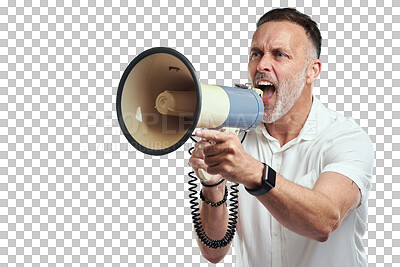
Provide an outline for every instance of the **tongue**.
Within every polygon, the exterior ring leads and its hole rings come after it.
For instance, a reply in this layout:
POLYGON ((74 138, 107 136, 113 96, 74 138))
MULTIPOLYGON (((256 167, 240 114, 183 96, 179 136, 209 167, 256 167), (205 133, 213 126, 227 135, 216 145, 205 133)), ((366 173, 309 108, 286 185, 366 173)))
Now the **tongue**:
POLYGON ((273 86, 267 86, 263 91, 263 102, 265 102, 273 95, 274 91, 275 91, 273 86))

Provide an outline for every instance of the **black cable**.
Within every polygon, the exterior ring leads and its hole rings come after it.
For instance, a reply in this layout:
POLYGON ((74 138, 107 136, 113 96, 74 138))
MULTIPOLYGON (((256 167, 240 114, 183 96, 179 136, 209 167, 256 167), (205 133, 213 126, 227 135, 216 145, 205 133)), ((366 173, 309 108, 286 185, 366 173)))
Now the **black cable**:
MULTIPOLYGON (((239 190, 236 188, 240 185, 236 184, 232 184, 231 186, 229 210, 229 217, 227 229, 225 235, 222 239, 216 240, 209 238, 205 232, 201 223, 200 215, 199 210, 199 204, 197 194, 197 178, 193 170, 187 174, 191 179, 188 181, 190 194, 189 193, 190 202, 192 211, 191 211, 194 228, 199 239, 204 245, 210 248, 215 249, 221 248, 226 246, 230 244, 235 234, 238 216, 237 208, 238 210, 238 194, 239 190)), ((191 155, 194 148, 195 147, 191 147, 188 152, 191 155)), ((243 143, 247 133, 245 133, 241 141, 243 143)), ((196 142, 198 141, 191 136, 192 141, 196 142)))
POLYGON ((243 143, 247 135, 247 132, 244 132, 244 134, 242 138, 241 143, 243 143))

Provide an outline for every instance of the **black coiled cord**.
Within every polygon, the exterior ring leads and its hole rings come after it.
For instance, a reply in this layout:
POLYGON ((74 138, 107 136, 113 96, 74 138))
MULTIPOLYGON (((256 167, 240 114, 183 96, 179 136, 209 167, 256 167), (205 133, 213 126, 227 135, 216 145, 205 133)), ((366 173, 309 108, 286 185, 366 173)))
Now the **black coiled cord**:
MULTIPOLYGON (((230 244, 235 234, 238 215, 237 208, 238 210, 238 184, 231 184, 231 189, 229 201, 230 201, 229 207, 229 217, 227 229, 226 233, 222 239, 216 240, 209 238, 205 232, 201 223, 200 215, 199 210, 199 204, 197 194, 197 178, 195 175, 194 171, 187 173, 191 179, 188 181, 190 194, 189 195, 191 207, 192 211, 191 211, 194 228, 199 239, 204 245, 210 248, 215 249, 221 248, 226 246, 230 244)), ((191 155, 194 148, 195 147, 191 147, 188 152, 191 155)), ((242 143, 246 135, 246 132, 244 136, 241 141, 242 143)), ((192 137, 190 138, 195 142, 198 142, 192 137)))

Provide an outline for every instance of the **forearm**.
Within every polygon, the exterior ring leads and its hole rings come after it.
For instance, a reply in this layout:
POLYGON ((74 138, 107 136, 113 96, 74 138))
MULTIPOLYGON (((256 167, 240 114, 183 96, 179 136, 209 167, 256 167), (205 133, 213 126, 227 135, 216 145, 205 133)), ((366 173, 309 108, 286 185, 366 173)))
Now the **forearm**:
POLYGON ((258 197, 259 201, 266 207, 275 219, 288 229, 299 234, 313 239, 319 241, 326 241, 330 234, 339 224, 343 217, 333 204, 331 199, 319 191, 314 190, 301 186, 289 181, 278 174, 277 175, 275 188, 263 196, 258 197))
MULTIPOLYGON (((209 205, 208 206, 205 202, 201 202, 200 209, 200 215, 201 223, 203 227, 204 231, 209 238, 215 240, 219 240, 223 238, 227 230, 228 223, 229 217, 227 208, 225 203, 215 208, 209 205)), ((209 248, 202 243, 196 234, 197 241, 203 256, 212 263, 216 263, 223 259, 229 250, 230 245, 222 248, 217 249, 213 249, 209 248)), ((208 187, 203 187, 203 195, 206 200, 212 203, 216 203, 223 199, 225 191, 225 182, 220 185, 216 187, 206 188, 208 187)))
MULTIPOLYGON (((292 231, 319 241, 325 241, 333 230, 337 228, 346 216, 360 204, 360 192, 358 186, 349 178, 339 173, 333 172, 325 172, 320 175, 311 190, 289 181, 277 174, 276 178, 275 187, 263 195, 258 197, 259 200, 281 224, 292 231)), ((253 158, 245 152, 237 136, 219 132, 206 130, 195 132, 197 136, 216 143, 203 147, 201 157, 191 160, 194 165, 205 170, 211 174, 218 174, 228 179, 232 182, 240 184, 251 190, 260 189, 263 185, 264 164, 253 158)), ((296 166, 285 166, 290 169, 296 166)))

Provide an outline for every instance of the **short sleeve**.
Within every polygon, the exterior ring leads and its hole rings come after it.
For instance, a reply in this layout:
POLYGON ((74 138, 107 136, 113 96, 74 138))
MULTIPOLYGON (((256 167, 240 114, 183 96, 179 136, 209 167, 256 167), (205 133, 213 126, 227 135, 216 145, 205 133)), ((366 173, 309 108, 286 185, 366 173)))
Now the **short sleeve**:
POLYGON ((356 183, 362 193, 361 204, 367 199, 371 188, 374 159, 374 151, 372 143, 368 135, 351 119, 346 119, 340 126, 338 131, 332 131, 333 135, 331 136, 329 144, 324 152, 324 167, 322 172, 337 172, 349 178, 356 183))

